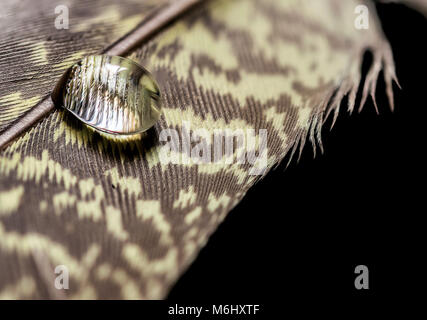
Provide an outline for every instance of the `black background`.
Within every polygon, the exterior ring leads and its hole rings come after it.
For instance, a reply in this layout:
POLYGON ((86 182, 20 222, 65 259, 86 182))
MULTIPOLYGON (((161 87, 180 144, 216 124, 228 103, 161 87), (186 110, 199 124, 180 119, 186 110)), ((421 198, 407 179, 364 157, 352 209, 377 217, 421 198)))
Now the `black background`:
MULTIPOLYGON (((291 298, 331 300, 352 298, 372 300, 378 297, 405 296, 416 293, 419 288, 425 292, 423 262, 425 254, 425 195, 424 162, 427 80, 427 50, 423 45, 427 37, 427 20, 420 14, 401 5, 381 4, 377 8, 386 35, 392 46, 402 92, 395 86, 396 111, 390 112, 381 75, 376 92, 380 115, 376 114, 372 102, 368 101, 363 111, 349 116, 344 106, 334 127, 331 132, 329 119, 322 132, 325 153, 313 159, 311 145, 307 144, 299 163, 294 160, 286 170, 286 161, 248 192, 245 198, 229 215, 188 270, 173 288, 169 296, 170 300, 215 302, 222 301, 240 301, 246 303, 269 302, 291 298), (355 267, 361 264, 369 266, 370 290, 356 290, 354 286, 355 267)), ((363 69, 365 74, 372 60, 372 55, 366 54, 363 69)))

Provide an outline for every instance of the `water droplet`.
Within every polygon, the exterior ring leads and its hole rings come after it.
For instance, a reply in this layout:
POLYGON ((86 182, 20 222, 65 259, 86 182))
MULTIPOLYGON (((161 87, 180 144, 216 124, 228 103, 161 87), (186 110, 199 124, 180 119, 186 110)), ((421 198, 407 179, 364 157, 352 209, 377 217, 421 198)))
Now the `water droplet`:
POLYGON ((153 126, 160 116, 160 91, 155 81, 149 72, 132 60, 116 56, 99 55, 86 57, 74 65, 66 72, 58 83, 52 95, 54 103, 63 107, 87 125, 99 131, 116 137, 138 135, 153 126))

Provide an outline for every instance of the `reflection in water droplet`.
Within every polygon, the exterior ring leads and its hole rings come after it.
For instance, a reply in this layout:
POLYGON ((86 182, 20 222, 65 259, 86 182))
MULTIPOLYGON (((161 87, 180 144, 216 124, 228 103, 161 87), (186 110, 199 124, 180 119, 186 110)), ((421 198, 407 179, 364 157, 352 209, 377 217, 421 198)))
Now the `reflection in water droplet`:
POLYGON ((158 86, 149 72, 131 60, 116 56, 99 55, 86 57, 71 67, 57 84, 52 97, 55 104, 62 106, 73 114, 87 125, 101 132, 119 137, 127 137, 140 134, 153 126, 160 116, 160 94, 158 86))

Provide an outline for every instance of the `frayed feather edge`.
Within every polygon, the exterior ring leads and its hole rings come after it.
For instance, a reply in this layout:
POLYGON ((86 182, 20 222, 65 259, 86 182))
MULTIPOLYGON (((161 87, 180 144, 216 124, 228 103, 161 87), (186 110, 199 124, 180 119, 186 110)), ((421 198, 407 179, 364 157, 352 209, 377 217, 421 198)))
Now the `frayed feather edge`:
POLYGON ((361 76, 362 57, 366 50, 372 49, 373 57, 373 61, 368 71, 364 82, 361 101, 357 112, 361 112, 367 100, 368 96, 372 98, 376 112, 379 113, 375 95, 379 74, 382 70, 386 86, 386 92, 391 112, 394 108, 393 81, 401 90, 401 87, 396 76, 395 67, 392 51, 388 42, 384 41, 380 47, 373 48, 367 47, 363 48, 358 54, 356 61, 350 65, 353 71, 348 73, 333 90, 329 90, 314 109, 314 113, 310 118, 308 128, 298 132, 287 163, 286 168, 290 164, 297 150, 298 150, 298 157, 297 162, 299 161, 307 139, 308 138, 312 144, 314 157, 316 157, 317 146, 323 154, 324 151, 321 136, 321 128, 333 111, 332 129, 337 119, 343 98, 348 97, 347 111, 351 114, 355 110, 356 98, 360 86, 361 76))

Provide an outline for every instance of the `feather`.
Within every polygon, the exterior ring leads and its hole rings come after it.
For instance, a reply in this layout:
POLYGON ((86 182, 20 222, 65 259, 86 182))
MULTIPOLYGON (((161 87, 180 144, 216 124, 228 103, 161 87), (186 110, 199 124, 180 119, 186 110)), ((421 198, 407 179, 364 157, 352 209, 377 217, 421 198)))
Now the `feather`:
MULTIPOLYGON (((177 12, 145 2, 149 10, 145 11, 132 1, 109 1, 104 7, 98 2, 77 1, 69 31, 48 33, 52 26, 52 14, 44 9, 31 19, 18 18, 13 27, 30 33, 10 39, 4 28, 0 29, 0 67, 2 74, 0 93, 0 144, 10 143, 0 154, 0 298, 59 298, 52 290, 52 269, 68 270, 73 286, 63 291, 66 298, 83 299, 109 298, 152 299, 165 297, 171 286, 188 267, 230 210, 239 203, 249 189, 287 156, 300 155, 307 139, 322 150, 321 128, 329 114, 336 121, 344 97, 348 96, 347 111, 361 109, 369 96, 375 99, 376 83, 382 70, 391 107, 393 103, 392 84, 397 81, 391 48, 384 35, 372 3, 349 0, 259 0, 214 1, 202 2, 173 21, 177 12), (95 134, 61 110, 52 110, 49 100, 44 100, 64 70, 85 56, 103 51, 116 55, 123 53, 152 72, 158 82, 164 98, 163 114, 159 121, 142 139, 119 144, 95 134), (246 144, 236 146, 231 153, 209 158, 227 147, 221 141, 234 141, 239 132, 245 132, 246 144), (367 49, 373 53, 373 59, 364 84, 360 85, 362 58, 367 49), (356 29, 355 21, 367 8, 369 13, 369 28, 356 29), (363 101, 357 106, 356 95, 360 89, 363 101), (19 122, 22 130, 9 131, 19 122), (163 153, 165 146, 170 146, 169 153, 163 153), (214 149, 214 141, 222 143, 214 149)), ((42 4, 51 7, 57 2, 47 0, 42 4)), ((33 14, 31 6, 21 14, 33 14)), ((191 2, 181 2, 183 8, 191 2)))

